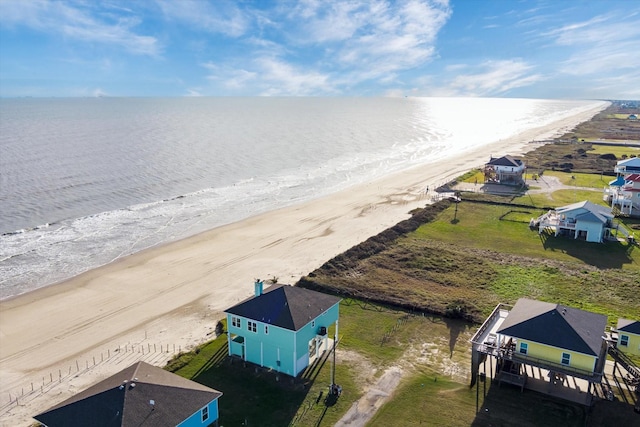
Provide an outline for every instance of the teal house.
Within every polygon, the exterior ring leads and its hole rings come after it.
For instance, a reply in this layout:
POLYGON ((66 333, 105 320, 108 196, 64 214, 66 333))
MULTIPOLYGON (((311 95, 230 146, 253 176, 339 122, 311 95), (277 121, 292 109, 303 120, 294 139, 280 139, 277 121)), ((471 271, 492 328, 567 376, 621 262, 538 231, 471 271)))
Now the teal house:
POLYGON ((296 376, 326 351, 330 349, 331 341, 328 336, 329 327, 335 324, 335 336, 337 336, 340 298, 330 295, 290 285, 273 285, 264 290, 262 281, 256 280, 255 285, 255 294, 248 299, 226 310, 229 348, 229 355, 238 357, 245 361, 291 376, 296 376))

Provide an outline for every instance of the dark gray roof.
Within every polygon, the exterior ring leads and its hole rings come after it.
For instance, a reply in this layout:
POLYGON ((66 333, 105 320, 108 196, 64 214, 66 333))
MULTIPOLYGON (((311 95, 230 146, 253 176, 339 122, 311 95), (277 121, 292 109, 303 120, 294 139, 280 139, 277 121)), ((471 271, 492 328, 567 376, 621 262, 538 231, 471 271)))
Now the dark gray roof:
POLYGON ((521 298, 516 303, 503 322, 497 333, 586 354, 599 356, 602 345, 607 320, 606 316, 562 305, 521 298))
POLYGON ((640 321, 620 318, 618 321, 616 330, 620 331, 627 332, 640 335, 640 321))
POLYGON ((498 158, 491 158, 491 159, 488 163, 489 165, 506 166, 518 167, 522 165, 522 161, 518 159, 516 159, 509 155, 508 155, 498 158))
POLYGON ((176 426, 212 401, 220 397, 223 393, 143 362, 138 362, 81 392, 33 418, 49 427, 60 426, 115 426, 176 426), (149 402, 154 400, 154 406, 149 402))
POLYGON ((289 285, 273 285, 265 290, 261 296, 254 296, 224 311, 231 314, 295 331, 299 330, 308 323, 333 306, 339 303, 341 299, 337 297, 307 289, 289 285))

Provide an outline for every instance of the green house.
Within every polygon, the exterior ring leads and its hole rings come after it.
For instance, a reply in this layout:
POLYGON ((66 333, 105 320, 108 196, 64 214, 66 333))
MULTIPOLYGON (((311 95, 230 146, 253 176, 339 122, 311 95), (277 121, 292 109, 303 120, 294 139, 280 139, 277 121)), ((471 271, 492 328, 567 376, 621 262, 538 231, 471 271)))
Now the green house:
POLYGON ((640 321, 620 318, 618 321, 616 329, 618 333, 618 337, 617 348, 622 351, 629 354, 640 355, 640 321))
POLYGON ((588 378, 602 375, 607 350, 606 341, 603 337, 607 321, 606 316, 562 305, 521 298, 516 303, 496 332, 499 342, 511 342, 515 354, 522 360, 531 364, 543 365, 556 371, 588 378))

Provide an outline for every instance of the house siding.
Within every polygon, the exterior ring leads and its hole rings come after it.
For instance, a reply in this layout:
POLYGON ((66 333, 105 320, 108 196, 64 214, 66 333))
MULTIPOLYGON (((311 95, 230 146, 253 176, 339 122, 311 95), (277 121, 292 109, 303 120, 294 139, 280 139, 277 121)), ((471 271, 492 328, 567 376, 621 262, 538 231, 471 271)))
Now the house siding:
POLYGON ((628 346, 622 346, 618 344, 618 349, 625 353, 629 354, 640 355, 640 335, 622 331, 619 331, 619 335, 618 342, 619 344, 621 335, 625 335, 629 337, 628 346))
POLYGON ((601 242, 603 238, 603 228, 602 224, 582 221, 578 220, 576 224, 576 232, 585 231, 586 233, 586 242, 601 242))
POLYGON ((518 342, 516 352, 519 351, 520 343, 526 343, 528 346, 527 356, 545 360, 554 363, 561 364, 562 357, 562 353, 567 353, 571 355, 569 367, 590 372, 594 372, 596 364, 597 357, 569 350, 546 345, 531 341, 518 339, 518 342))
MULTIPOLYGON (((339 302, 309 322, 297 331, 293 331, 257 321, 257 331, 253 332, 247 329, 247 322, 254 320, 235 315, 227 314, 227 325, 229 336, 236 335, 244 338, 244 344, 230 341, 229 354, 242 357, 242 347, 244 346, 244 360, 291 376, 297 376, 309 363, 309 342, 316 337, 321 326, 328 328, 338 320, 339 312, 339 302), (240 327, 232 326, 231 317, 238 317, 242 320, 240 327), (265 326, 268 326, 268 334, 265 333, 265 326)), ((326 350, 325 344, 321 350, 326 350)))
MULTIPOLYGON (((289 330, 271 325, 266 323, 258 322, 243 317, 227 314, 228 334, 242 336, 244 339, 244 360, 260 366, 268 368, 294 376, 294 363, 289 356, 293 351, 293 338, 294 332, 289 330), (231 316, 240 317, 242 326, 238 327, 233 326, 231 322, 231 316), (249 331, 246 324, 250 321, 257 323, 256 332, 249 331), (265 326, 268 326, 268 334, 265 333, 265 326), (280 363, 278 366, 278 359, 280 363)), ((230 354, 242 357, 242 345, 232 341, 230 347, 230 354)))
MULTIPOLYGON (((308 323, 296 332, 296 353, 297 357, 296 364, 296 375, 309 364, 309 342, 317 336, 320 329, 320 327, 325 327, 328 332, 329 327, 337 321, 339 317, 339 304, 336 304, 308 323)), ((322 348, 319 349, 319 353, 327 349, 326 346, 321 344, 322 348)))
POLYGON ((217 422, 219 416, 218 405, 218 398, 207 404, 209 417, 206 421, 202 421, 202 408, 181 423, 176 426, 178 427, 198 427, 209 426, 217 422))

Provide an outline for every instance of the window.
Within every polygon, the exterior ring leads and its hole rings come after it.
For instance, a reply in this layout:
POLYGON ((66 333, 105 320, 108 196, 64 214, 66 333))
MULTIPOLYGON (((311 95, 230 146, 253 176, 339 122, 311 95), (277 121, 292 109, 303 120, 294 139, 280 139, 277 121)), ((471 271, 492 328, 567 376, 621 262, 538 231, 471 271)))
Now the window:
POLYGON ((235 327, 240 328, 241 326, 241 321, 239 317, 232 316, 231 320, 232 322, 232 326, 235 327))
POLYGON ((315 328, 315 321, 314 319, 311 323, 311 327, 314 328, 315 328))
POLYGON ((625 335, 620 335, 620 345, 626 347, 628 346, 629 338, 629 336, 625 335))
POLYGON ((564 353, 563 351, 561 361, 562 366, 563 365, 570 365, 570 359, 571 355, 568 353, 564 353))
POLYGON ((201 410, 202 422, 203 422, 208 420, 209 416, 208 410, 208 406, 206 406, 201 410))
POLYGON ((247 327, 248 331, 255 332, 253 333, 257 332, 257 324, 256 322, 248 321, 247 323, 247 327))
POLYGON ((528 344, 524 342, 521 342, 520 345, 519 352, 522 354, 527 355, 528 349, 528 344))
POLYGON ((268 335, 269 334, 268 325, 265 325, 264 331, 265 335, 268 335))

